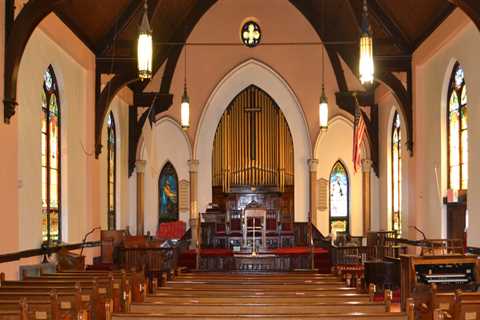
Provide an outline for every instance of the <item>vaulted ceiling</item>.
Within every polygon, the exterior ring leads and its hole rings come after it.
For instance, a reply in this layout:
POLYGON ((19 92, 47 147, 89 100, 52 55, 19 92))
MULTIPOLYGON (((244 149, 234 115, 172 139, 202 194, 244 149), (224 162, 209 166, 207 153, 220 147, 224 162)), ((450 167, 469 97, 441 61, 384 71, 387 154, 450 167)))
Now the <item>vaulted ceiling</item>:
MULTIPOLYGON (((149 14, 153 31, 155 51, 154 72, 166 62, 162 83, 157 94, 142 93, 148 82, 138 80, 136 70, 136 38, 143 10, 143 0, 28 0, 15 20, 13 17, 13 0, 5 0, 7 5, 6 22, 7 39, 5 75, 5 122, 15 113, 16 99, 16 83, 19 63, 28 38, 43 17, 53 11, 97 56, 96 138, 98 155, 101 149, 100 141, 101 127, 109 105, 115 93, 127 84, 134 93, 134 104, 140 106, 153 104, 157 113, 166 110, 171 104, 170 83, 182 46, 165 46, 165 42, 184 42, 200 18, 218 1, 238 1, 234 0, 148 0, 149 14), (104 89, 100 91, 99 74, 115 74, 104 89)), ((457 6, 467 13, 480 29, 480 4, 478 0, 367 0, 373 34, 377 80, 389 86, 395 93, 406 116, 411 118, 411 54, 457 6), (407 73, 407 88, 392 74, 399 71, 407 73)), ((362 0, 289 0, 307 19, 323 41, 359 41, 362 0)), ((337 97, 337 104, 349 111, 349 104, 342 94, 349 91, 341 67, 341 57, 353 71, 357 69, 358 47, 350 45, 327 45, 327 52, 335 72, 340 91, 337 97)), ((266 2, 275 0, 262 0, 266 2)))

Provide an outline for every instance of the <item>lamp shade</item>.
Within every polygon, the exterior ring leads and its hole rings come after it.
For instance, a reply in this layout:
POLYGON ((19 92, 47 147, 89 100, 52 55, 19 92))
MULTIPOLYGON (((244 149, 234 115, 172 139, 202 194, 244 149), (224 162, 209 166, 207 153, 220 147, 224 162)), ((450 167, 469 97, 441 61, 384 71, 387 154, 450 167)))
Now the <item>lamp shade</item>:
POLYGON ((186 86, 182 97, 181 108, 181 127, 185 130, 189 128, 190 112, 190 100, 187 94, 186 86))
POLYGON ((328 129, 328 118, 329 114, 328 105, 328 101, 323 88, 322 89, 322 94, 320 99, 319 108, 319 118, 320 130, 324 130, 328 129))
POLYGON ((374 69, 373 52, 372 37, 367 33, 362 33, 360 40, 360 51, 359 70, 360 80, 362 84, 372 83, 374 79, 374 69))
POLYGON ((146 4, 145 7, 145 11, 141 23, 139 31, 137 49, 138 74, 140 79, 147 79, 151 78, 152 74, 152 66, 153 48, 153 44, 152 33, 148 19, 148 12, 146 4))

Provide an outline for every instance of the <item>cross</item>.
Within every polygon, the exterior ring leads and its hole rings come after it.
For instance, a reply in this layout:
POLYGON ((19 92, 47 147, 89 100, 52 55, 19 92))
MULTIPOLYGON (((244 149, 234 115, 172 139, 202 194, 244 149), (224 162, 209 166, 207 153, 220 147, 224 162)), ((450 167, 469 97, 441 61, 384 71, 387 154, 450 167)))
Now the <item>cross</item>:
POLYGON ((262 109, 257 107, 252 107, 254 108, 245 108, 244 111, 250 113, 250 128, 251 144, 250 142, 251 150, 251 160, 256 160, 256 138, 255 140, 256 133, 255 118, 255 114, 262 111, 262 109))
POLYGON ((254 44, 254 41, 259 39, 260 37, 260 32, 257 30, 255 30, 255 26, 253 24, 249 24, 248 26, 248 30, 243 32, 243 39, 248 42, 249 45, 254 44))

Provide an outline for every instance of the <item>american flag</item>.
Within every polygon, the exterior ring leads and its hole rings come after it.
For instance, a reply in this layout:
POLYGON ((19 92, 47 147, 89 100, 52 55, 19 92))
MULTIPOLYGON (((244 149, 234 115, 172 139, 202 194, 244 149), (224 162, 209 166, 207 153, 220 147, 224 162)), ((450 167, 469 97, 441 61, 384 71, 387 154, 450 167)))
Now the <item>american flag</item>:
POLYGON ((358 100, 356 96, 354 96, 355 102, 355 113, 354 124, 353 147, 353 156, 354 170, 356 174, 361 165, 361 147, 362 141, 366 131, 366 125, 363 118, 359 105, 358 100))

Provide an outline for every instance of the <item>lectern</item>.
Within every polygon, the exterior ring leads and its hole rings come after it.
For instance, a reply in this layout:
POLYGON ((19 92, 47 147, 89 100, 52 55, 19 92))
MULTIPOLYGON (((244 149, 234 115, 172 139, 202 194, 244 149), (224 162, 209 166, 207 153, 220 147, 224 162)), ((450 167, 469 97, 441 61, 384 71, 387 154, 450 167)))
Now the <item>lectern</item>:
POLYGON ((252 249, 254 253, 256 250, 256 232, 259 231, 261 232, 261 243, 260 248, 264 249, 266 246, 266 220, 267 210, 264 208, 253 207, 247 207, 244 209, 243 220, 243 246, 248 248, 248 243, 250 239, 249 235, 251 232, 252 249), (260 218, 261 223, 258 227, 255 222, 257 218, 260 218), (250 227, 248 223, 249 219, 252 219, 252 224, 250 227))

